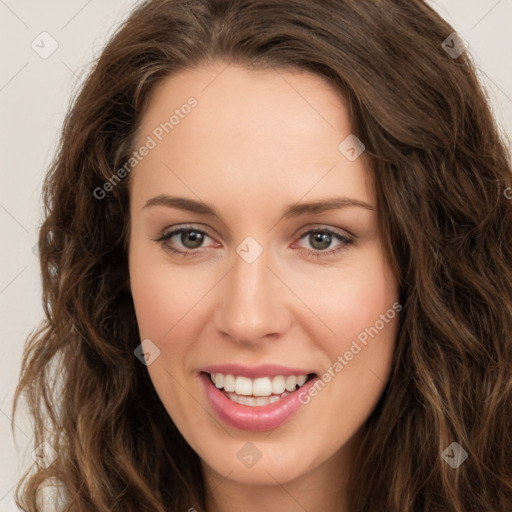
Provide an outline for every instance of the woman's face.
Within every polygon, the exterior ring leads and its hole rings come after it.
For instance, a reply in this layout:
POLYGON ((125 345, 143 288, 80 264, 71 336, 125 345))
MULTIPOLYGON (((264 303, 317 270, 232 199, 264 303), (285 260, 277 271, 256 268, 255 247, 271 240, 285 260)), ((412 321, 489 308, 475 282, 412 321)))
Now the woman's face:
POLYGON ((338 478, 359 444, 363 424, 377 404, 390 373, 398 322, 398 284, 386 259, 379 229, 376 199, 365 156, 351 137, 352 131, 344 101, 323 79, 313 74, 287 71, 250 71, 235 66, 191 69, 169 77, 156 89, 143 118, 136 145, 137 161, 130 177, 130 231, 129 262, 131 289, 149 374, 160 399, 179 430, 201 458, 207 475, 223 475, 238 483, 277 484, 327 471, 338 478), (293 375, 300 377, 313 373, 317 375, 296 391, 293 375), (311 205, 331 200, 331 207, 311 205), (208 373, 218 373, 214 386, 208 373))

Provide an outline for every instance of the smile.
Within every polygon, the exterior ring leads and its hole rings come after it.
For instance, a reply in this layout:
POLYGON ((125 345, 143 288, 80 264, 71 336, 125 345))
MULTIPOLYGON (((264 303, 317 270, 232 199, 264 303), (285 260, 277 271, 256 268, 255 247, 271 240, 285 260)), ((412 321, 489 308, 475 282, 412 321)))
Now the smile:
POLYGON ((233 428, 252 431, 262 431, 275 429, 289 419, 303 405, 299 399, 299 391, 306 392, 319 379, 315 374, 291 375, 276 375, 272 377, 260 377, 252 379, 248 377, 216 372, 209 373, 202 371, 199 376, 204 388, 207 399, 215 415, 224 423, 233 428))
POLYGON ((272 377, 263 377, 252 379, 242 376, 234 376, 230 374, 223 374, 218 372, 209 374, 212 382, 218 389, 222 389, 230 400, 243 405, 252 406, 261 406, 276 402, 303 386, 314 374, 295 376, 292 375, 288 376, 280 375, 272 377))

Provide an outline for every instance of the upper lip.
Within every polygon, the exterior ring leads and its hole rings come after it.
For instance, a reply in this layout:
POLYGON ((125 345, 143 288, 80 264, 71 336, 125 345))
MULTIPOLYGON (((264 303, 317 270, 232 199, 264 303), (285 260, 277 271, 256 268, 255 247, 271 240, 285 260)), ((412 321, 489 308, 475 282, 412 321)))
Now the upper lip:
POLYGON ((267 364, 255 366, 248 366, 240 364, 220 364, 216 365, 210 365, 201 369, 200 371, 208 373, 213 373, 230 374, 236 376, 241 376, 253 379, 261 377, 272 377, 280 375, 287 376, 296 376, 307 375, 315 373, 313 370, 296 368, 272 364, 267 364))

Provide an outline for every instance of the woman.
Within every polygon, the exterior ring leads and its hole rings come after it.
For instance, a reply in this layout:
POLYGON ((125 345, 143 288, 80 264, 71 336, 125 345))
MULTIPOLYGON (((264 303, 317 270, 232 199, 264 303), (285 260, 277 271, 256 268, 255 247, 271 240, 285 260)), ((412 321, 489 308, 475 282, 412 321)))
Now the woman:
POLYGON ((36 421, 35 444, 42 460, 19 486, 18 501, 23 510, 37 511, 37 489, 46 482, 60 486, 67 510, 236 511, 240 510, 427 511, 507 511, 512 509, 512 461, 510 457, 512 290, 512 177, 510 161, 463 44, 450 26, 422 1, 208 1, 147 1, 137 8, 105 48, 65 121, 60 148, 45 183, 46 218, 39 237, 46 321, 27 345, 17 396, 25 394, 36 421))

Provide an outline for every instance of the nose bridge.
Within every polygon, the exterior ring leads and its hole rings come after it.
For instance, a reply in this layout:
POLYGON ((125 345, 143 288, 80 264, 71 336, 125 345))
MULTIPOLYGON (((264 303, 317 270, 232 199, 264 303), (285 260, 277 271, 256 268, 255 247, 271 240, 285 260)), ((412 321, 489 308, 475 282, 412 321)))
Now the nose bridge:
MULTIPOLYGON (((241 243, 234 257, 233 266, 227 277, 225 284, 221 292, 223 295, 220 309, 217 313, 217 328, 240 342, 248 342, 257 341, 268 335, 282 332, 285 326, 286 317, 284 299, 284 290, 278 288, 283 286, 269 268, 271 264, 270 251, 263 250, 255 259, 247 257, 243 250, 248 246, 241 243)), ((249 252, 253 251, 255 246, 249 246, 249 252)))

